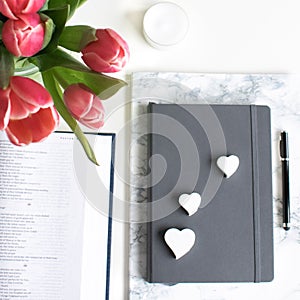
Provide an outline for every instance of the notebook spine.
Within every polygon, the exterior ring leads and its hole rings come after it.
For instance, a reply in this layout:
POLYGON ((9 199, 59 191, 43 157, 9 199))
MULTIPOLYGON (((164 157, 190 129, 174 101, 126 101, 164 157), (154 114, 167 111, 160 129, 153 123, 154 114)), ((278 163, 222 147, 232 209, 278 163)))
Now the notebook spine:
POLYGON ((257 111, 257 107, 254 105, 250 105, 251 134, 252 158, 252 167, 253 173, 252 171, 253 203, 253 223, 254 229, 253 227, 254 239, 254 282, 261 282, 261 252, 260 219, 260 200, 259 196, 260 184, 259 163, 259 159, 258 152, 259 154, 258 143, 258 132, 257 111))
POLYGON ((259 245, 260 253, 259 263, 260 269, 260 281, 265 282, 269 282, 273 280, 274 276, 274 263, 273 228, 273 213, 272 180, 272 151, 271 128, 271 109, 267 106, 258 106, 257 113, 257 125, 256 125, 258 149, 257 153, 258 157, 259 177, 259 200, 258 204, 259 206, 257 215, 260 219, 258 220, 260 241, 259 245))

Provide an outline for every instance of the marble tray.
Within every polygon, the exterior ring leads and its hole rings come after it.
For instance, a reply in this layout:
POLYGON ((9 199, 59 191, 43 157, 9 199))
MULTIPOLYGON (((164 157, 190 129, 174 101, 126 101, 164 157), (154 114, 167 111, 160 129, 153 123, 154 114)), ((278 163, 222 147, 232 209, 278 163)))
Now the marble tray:
POLYGON ((132 113, 131 124, 132 133, 131 148, 131 178, 130 241, 129 270, 130 275, 129 290, 129 299, 133 300, 146 299, 166 299, 179 300, 183 299, 220 300, 247 300, 253 299, 276 300, 300 300, 300 186, 298 181, 300 176, 300 76, 284 74, 207 74, 185 73, 161 73, 139 72, 132 75, 132 113), (147 198, 146 191, 148 179, 147 168, 148 162, 146 157, 148 128, 147 123, 146 108, 149 101, 166 103, 245 104, 261 104, 270 106, 272 117, 272 142, 274 225, 275 269, 275 276, 273 282, 267 283, 179 284, 170 286, 162 284, 150 284, 144 279, 146 275, 146 246, 147 198), (290 140, 291 220, 292 225, 289 232, 285 232, 282 228, 281 173, 278 147, 280 131, 284 129, 288 131, 290 140))

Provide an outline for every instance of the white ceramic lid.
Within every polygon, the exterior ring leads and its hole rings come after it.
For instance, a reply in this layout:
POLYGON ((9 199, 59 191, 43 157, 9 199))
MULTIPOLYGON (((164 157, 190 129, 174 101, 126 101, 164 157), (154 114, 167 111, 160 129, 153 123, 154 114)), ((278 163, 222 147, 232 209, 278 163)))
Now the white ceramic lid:
POLYGON ((168 47, 176 44, 180 42, 185 36, 188 30, 189 24, 188 18, 186 13, 181 7, 174 3, 168 2, 163 2, 154 5, 148 9, 144 16, 143 26, 144 34, 146 39, 152 46, 160 48, 168 47))

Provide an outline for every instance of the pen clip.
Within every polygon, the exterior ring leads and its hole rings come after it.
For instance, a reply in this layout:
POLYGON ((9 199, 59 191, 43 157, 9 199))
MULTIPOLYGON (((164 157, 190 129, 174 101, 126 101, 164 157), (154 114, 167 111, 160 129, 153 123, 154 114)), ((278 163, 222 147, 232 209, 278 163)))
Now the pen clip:
POLYGON ((283 144, 282 140, 281 139, 279 143, 280 153, 280 157, 283 158, 284 158, 283 153, 284 153, 283 144))
POLYGON ((282 159, 288 159, 288 137, 287 132, 283 131, 282 133, 281 131, 281 137, 279 145, 280 149, 280 155, 282 159))

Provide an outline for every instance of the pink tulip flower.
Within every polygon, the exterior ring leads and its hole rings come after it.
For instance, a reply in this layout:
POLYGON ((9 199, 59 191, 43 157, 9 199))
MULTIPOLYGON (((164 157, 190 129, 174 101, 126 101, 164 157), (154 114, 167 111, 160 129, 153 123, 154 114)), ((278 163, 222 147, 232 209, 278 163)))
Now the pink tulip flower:
POLYGON ((54 131, 58 124, 59 116, 55 108, 50 94, 42 85, 29 78, 18 76, 13 76, 10 80, 10 85, 6 90, 0 89, 0 130, 5 130, 8 137, 13 144, 20 146, 29 144, 33 142, 38 142, 43 140, 54 131))
POLYGON ((28 57, 32 56, 41 50, 43 44, 45 33, 45 26, 38 13, 31 14, 21 15, 20 14, 19 19, 15 20, 10 19, 5 22, 2 29, 2 40, 5 46, 14 56, 18 57, 22 56, 24 57, 28 57))
POLYGON ((104 108, 101 101, 89 88, 82 84, 78 83, 79 84, 73 84, 67 87, 64 93, 64 101, 68 109, 73 117, 81 123, 86 126, 93 129, 98 129, 103 126, 104 122, 104 108))
POLYGON ((129 60, 129 48, 125 40, 122 39, 114 30, 110 29, 97 29, 96 34, 97 40, 92 42, 87 45, 81 50, 82 54, 82 58, 85 63, 93 70, 97 72, 105 72, 103 73, 117 72, 121 70, 129 60))
POLYGON ((44 4, 47 0, 1 0, 0 3, 0 12, 4 15, 10 19, 18 19, 18 15, 25 14, 30 14, 35 13, 40 9, 41 9, 44 4))

